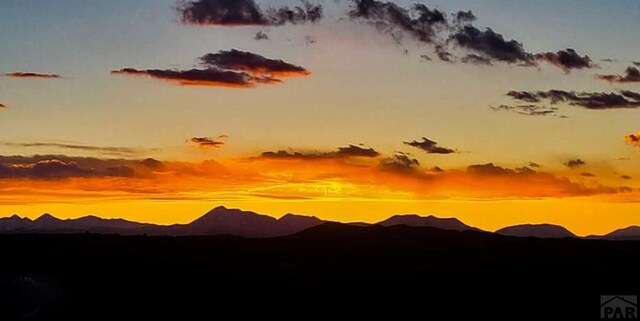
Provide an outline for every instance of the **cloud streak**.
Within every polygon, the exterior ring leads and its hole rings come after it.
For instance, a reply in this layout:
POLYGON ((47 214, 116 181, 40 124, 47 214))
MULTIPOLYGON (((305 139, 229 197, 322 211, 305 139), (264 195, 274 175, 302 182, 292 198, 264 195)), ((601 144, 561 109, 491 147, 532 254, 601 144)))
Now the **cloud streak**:
POLYGON ((118 75, 144 76, 175 83, 184 86, 206 86, 240 88, 249 88, 261 84, 277 84, 283 81, 274 77, 299 76, 306 76, 312 74, 303 68, 280 60, 272 59, 253 53, 233 49, 226 51, 221 51, 204 55, 199 59, 205 69, 176 70, 166 69, 149 69, 141 70, 133 68, 127 68, 111 71, 111 74, 118 75))
POLYGON ((573 169, 583 166, 587 163, 581 159, 577 158, 579 159, 573 159, 569 160, 563 164, 567 167, 573 169))
POLYGON ((13 142, 0 142, 0 145, 4 146, 13 147, 24 147, 28 148, 35 147, 53 147, 65 149, 96 152, 104 154, 121 155, 131 155, 139 153, 139 150, 137 149, 125 147, 110 147, 96 146, 76 144, 62 143, 40 142, 23 143, 13 142))
POLYGON ((134 175, 134 170, 130 167, 123 165, 112 167, 107 167, 102 170, 98 170, 93 168, 81 168, 75 161, 64 161, 54 158, 38 160, 32 163, 22 163, 8 165, 0 164, 0 178, 20 178, 43 179, 57 179, 77 177, 106 177, 111 176, 126 177, 130 177, 134 175))
POLYGON ((242 72, 227 71, 213 68, 203 69, 177 70, 149 69, 141 70, 130 68, 125 68, 112 71, 111 74, 116 75, 145 76, 161 80, 172 82, 184 86, 214 86, 219 87, 242 88, 254 87, 257 84, 268 84, 280 82, 279 80, 268 78, 256 78, 246 73, 242 72))
POLYGON ((617 83, 623 83, 640 82, 640 71, 637 67, 630 66, 626 68, 624 75, 596 75, 597 78, 610 82, 617 83))
POLYGON ((513 99, 529 103, 541 103, 546 102, 554 105, 560 103, 564 103, 572 106, 576 106, 592 110, 620 109, 621 108, 636 108, 640 107, 640 93, 627 90, 622 90, 618 93, 610 92, 583 92, 567 91, 554 89, 547 91, 511 91, 506 94, 513 99))
MULTIPOLYGON (((191 137, 189 140, 190 142, 195 144, 200 148, 206 148, 204 149, 213 148, 218 148, 222 147, 225 143, 219 140, 216 140, 210 137, 191 137)), ((220 138, 224 138, 221 136, 217 137, 220 138)))
POLYGON ((14 72, 10 73, 6 73, 5 76, 15 78, 24 78, 43 79, 58 79, 62 78, 62 76, 58 74, 48 74, 29 72, 14 72))
POLYGON ((245 72, 258 77, 266 74, 279 77, 294 76, 306 76, 311 73, 299 66, 291 64, 279 59, 272 59, 253 53, 233 49, 230 50, 207 54, 200 58, 202 64, 209 67, 245 72))
POLYGON ((429 154, 451 154, 457 152, 453 149, 448 148, 439 146, 437 142, 431 140, 423 136, 421 141, 414 140, 409 142, 404 142, 405 145, 411 146, 420 149, 425 152, 429 154))
POLYGON ((340 159, 354 157, 366 157, 371 158, 380 156, 380 153, 371 148, 366 148, 354 145, 349 145, 346 147, 339 147, 336 151, 326 152, 300 152, 280 150, 278 151, 267 151, 262 153, 260 157, 262 158, 279 159, 299 159, 303 160, 324 159, 340 159))
POLYGON ((532 116, 543 116, 552 115, 557 113, 558 109, 557 107, 553 107, 538 105, 531 104, 517 105, 504 105, 492 106, 490 108, 495 111, 510 111, 521 115, 532 116))
POLYGON ((303 1, 302 6, 298 6, 291 8, 286 6, 278 8, 271 8, 264 10, 253 0, 194 0, 190 1, 180 1, 178 5, 178 10, 183 24, 205 25, 234 26, 260 25, 261 26, 278 26, 286 24, 294 24, 315 23, 323 18, 323 7, 319 4, 313 4, 307 1, 303 1))
POLYGON ((563 69, 567 74, 573 69, 589 69, 597 67, 592 61, 588 55, 581 56, 573 49, 569 48, 564 50, 560 50, 556 52, 550 52, 535 54, 534 57, 538 60, 545 61, 557 67, 563 69))

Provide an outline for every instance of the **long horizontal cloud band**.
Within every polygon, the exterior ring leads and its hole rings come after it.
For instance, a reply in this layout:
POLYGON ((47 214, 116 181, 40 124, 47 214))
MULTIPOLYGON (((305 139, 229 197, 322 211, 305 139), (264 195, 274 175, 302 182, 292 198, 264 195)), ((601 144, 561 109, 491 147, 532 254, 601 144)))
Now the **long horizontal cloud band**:
POLYGON ((158 194, 169 196, 184 193, 198 198, 213 193, 236 190, 274 197, 319 198, 327 197, 327 187, 342 189, 334 197, 368 197, 375 195, 383 198, 401 194, 411 198, 472 197, 560 197, 633 192, 627 187, 608 187, 595 183, 591 184, 581 183, 550 173, 539 172, 528 167, 509 169, 489 163, 469 166, 465 169, 444 170, 440 168, 425 169, 414 159, 402 153, 391 156, 384 156, 372 149, 350 145, 333 151, 310 153, 282 152, 264 152, 260 156, 222 162, 210 161, 196 163, 184 162, 164 162, 153 159, 106 159, 52 155, 28 157, 14 156, 0 157, 0 180, 11 184, 2 184, 0 191, 6 194, 18 189, 35 193, 52 192, 59 190, 90 192, 125 194, 134 198, 151 198, 158 194))

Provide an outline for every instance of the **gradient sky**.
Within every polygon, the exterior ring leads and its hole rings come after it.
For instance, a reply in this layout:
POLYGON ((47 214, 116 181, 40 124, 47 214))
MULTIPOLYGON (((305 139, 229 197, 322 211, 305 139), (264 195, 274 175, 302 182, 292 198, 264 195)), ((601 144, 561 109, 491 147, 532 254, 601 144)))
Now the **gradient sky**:
MULTIPOLYGON (((491 230, 519 223, 558 223, 578 234, 604 233, 630 225, 640 225, 640 144, 624 137, 640 130, 640 108, 590 109, 564 103, 541 102, 559 110, 547 116, 530 116, 490 107, 521 104, 505 94, 511 91, 547 91, 552 89, 591 93, 614 93, 620 90, 640 91, 640 82, 607 82, 595 75, 621 75, 640 58, 640 3, 636 1, 434 1, 420 2, 446 13, 470 10, 479 18, 472 24, 483 31, 487 26, 508 40, 516 39, 528 53, 554 52, 568 48, 589 56, 595 67, 566 71, 542 60, 534 68, 498 61, 486 66, 461 62, 459 57, 472 52, 454 45, 457 62, 438 61, 432 43, 421 42, 405 32, 399 43, 367 22, 348 18, 352 0, 324 1, 324 18, 316 23, 276 26, 241 26, 195 25, 182 22, 174 0, 102 1, 59 0, 53 1, 3 0, 0 11, 0 105, 0 153, 3 165, 30 174, 3 174, 0 170, 0 216, 17 214, 34 218, 46 211, 63 218, 91 214, 160 223, 187 222, 218 205, 243 208, 277 216, 293 212, 342 221, 376 221, 401 212, 459 218, 468 224, 491 230), (110 74, 123 68, 150 69, 197 69, 198 56, 232 49, 250 52, 305 68, 312 75, 282 78, 283 83, 245 88, 230 88, 215 86, 183 86, 152 78, 110 74), (118 158, 117 166, 128 166, 134 173, 106 175, 106 165, 88 162, 83 171, 42 176, 33 168, 39 161, 60 159, 66 166, 82 155, 100 160, 118 158), (456 152, 435 155, 403 143, 426 138, 456 152), (378 156, 339 155, 338 148, 352 145, 377 150, 378 156), (272 158, 261 156, 264 151, 300 152, 308 157, 272 158), (190 141, 191 137, 210 137, 225 144, 207 148, 190 141), (62 75, 58 78, 9 77, 14 71, 62 75), (135 162, 150 157, 163 162, 163 169, 149 169, 135 162), (419 161, 398 169, 394 155, 419 161), (563 164, 579 158, 587 164, 571 168, 563 164), (269 40, 253 40, 259 30, 269 35, 269 40), (494 163, 474 171, 469 165, 494 163), (517 169, 527 166, 537 173, 529 174, 517 169), (431 169, 436 166, 445 171, 437 173, 431 169), (13 155, 26 156, 18 162, 13 155)), ((262 8, 299 5, 297 1, 257 1, 262 8)), ((415 1, 397 1, 398 6, 409 8, 415 1)))

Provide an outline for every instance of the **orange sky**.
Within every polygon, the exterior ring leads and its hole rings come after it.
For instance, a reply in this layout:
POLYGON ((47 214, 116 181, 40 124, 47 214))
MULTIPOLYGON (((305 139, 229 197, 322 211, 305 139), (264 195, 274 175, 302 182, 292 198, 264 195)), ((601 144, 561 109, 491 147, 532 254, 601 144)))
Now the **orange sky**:
MULTIPOLYGON (((46 212, 66 219, 90 214, 166 224, 188 222, 216 206, 236 207, 276 216, 291 212, 340 221, 379 221, 393 214, 414 213, 458 218, 471 225, 490 230, 521 223, 558 223, 581 235, 605 232, 640 223, 640 94, 636 72, 640 65, 638 3, 631 1, 604 2, 599 0, 522 2, 451 0, 409 1, 310 1, 323 9, 315 21, 271 19, 278 8, 300 6, 298 0, 252 1, 213 12, 199 12, 206 18, 228 13, 226 19, 191 21, 175 0, 138 0, 79 7, 75 1, 40 1, 36 11, 30 1, 9 1, 0 11, 0 88, 0 217, 17 214, 34 218, 46 212), (259 13, 257 20, 245 21, 248 17, 243 7, 259 13), (468 19, 455 18, 461 11, 468 19)), ((220 1, 222 8, 233 2, 220 1)))
POLYGON ((99 173, 104 161, 96 159, 85 159, 58 161, 37 161, 31 164, 15 165, 14 178, 4 178, 0 191, 0 214, 6 216, 16 213, 34 218, 47 211, 63 219, 89 214, 165 224, 189 222, 216 205, 232 206, 276 216, 291 212, 314 215, 328 220, 376 222, 394 214, 406 213, 431 214, 456 217, 472 225, 489 230, 520 223, 554 223, 563 225, 578 234, 595 234, 638 223, 637 214, 640 194, 634 189, 622 186, 607 186, 579 175, 580 171, 569 173, 572 177, 538 171, 529 168, 509 169, 491 163, 459 168, 433 170, 406 161, 403 155, 366 157, 348 156, 329 152, 316 154, 288 153, 286 157, 257 156, 205 162, 155 162, 152 166, 138 160, 111 160, 109 165, 129 168, 125 175, 99 173), (50 175, 69 175, 53 165, 92 168, 97 172, 82 172, 74 177, 55 177, 50 175), (36 174, 47 177, 27 176, 36 174))

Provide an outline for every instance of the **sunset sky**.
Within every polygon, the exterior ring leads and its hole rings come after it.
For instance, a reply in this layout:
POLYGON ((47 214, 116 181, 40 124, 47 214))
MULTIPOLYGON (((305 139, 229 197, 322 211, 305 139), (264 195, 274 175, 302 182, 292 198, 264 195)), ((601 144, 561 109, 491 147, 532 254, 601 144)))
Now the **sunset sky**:
POLYGON ((413 1, 337 0, 313 1, 215 0, 57 1, 2 0, 0 12, 0 217, 15 214, 35 218, 46 212, 65 219, 91 214, 165 224, 189 222, 219 204, 281 217, 290 212, 339 221, 378 221, 400 213, 456 217, 468 224, 491 231, 510 225, 525 223, 550 223, 563 225, 578 235, 601 234, 640 222, 640 1, 413 1))

